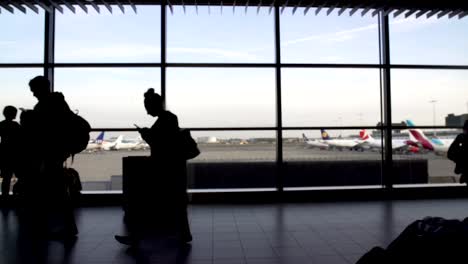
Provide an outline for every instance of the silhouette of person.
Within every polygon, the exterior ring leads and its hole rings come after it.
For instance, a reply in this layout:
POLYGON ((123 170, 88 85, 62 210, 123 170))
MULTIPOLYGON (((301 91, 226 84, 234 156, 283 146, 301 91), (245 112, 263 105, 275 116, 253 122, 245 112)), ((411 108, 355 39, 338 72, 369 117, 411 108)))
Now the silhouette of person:
POLYGON ((12 106, 6 106, 3 111, 4 118, 6 119, 0 122, 0 139, 1 137, 0 146, 0 176, 3 178, 1 190, 2 190, 2 197, 6 200, 9 194, 11 181, 13 174, 16 174, 16 168, 18 156, 17 151, 19 140, 20 125, 14 120, 17 115, 17 109, 12 106))
POLYGON ((71 111, 62 94, 58 92, 52 92, 50 88, 50 83, 48 79, 43 76, 37 76, 29 82, 30 89, 34 96, 38 99, 38 103, 34 107, 32 115, 33 120, 31 125, 34 135, 33 155, 34 163, 38 165, 35 169, 31 178, 31 182, 34 186, 34 191, 32 199, 35 199, 33 203, 39 202, 42 209, 40 213, 44 216, 44 234, 47 238, 63 240, 76 238, 78 232, 74 218, 73 211, 67 189, 67 184, 64 174, 64 169, 63 165, 69 155, 67 148, 64 143, 67 139, 67 133, 66 124, 70 117, 71 111))
POLYGON ((448 158, 456 163, 455 172, 457 174, 461 174, 460 183, 468 184, 468 119, 464 124, 463 129, 463 133, 459 134, 450 146, 447 154, 448 158))
POLYGON ((143 139, 149 144, 151 151, 151 157, 154 173, 154 177, 148 181, 153 181, 144 192, 158 193, 149 199, 161 199, 164 201, 157 201, 159 208, 145 214, 129 215, 127 221, 130 233, 130 236, 115 236, 116 240, 123 244, 132 245, 140 239, 150 227, 144 225, 148 222, 151 226, 152 220, 152 215, 160 222, 174 226, 178 238, 181 242, 186 243, 192 241, 192 237, 189 225, 187 213, 187 205, 188 201, 187 192, 186 160, 181 153, 178 142, 180 142, 180 131, 177 116, 163 108, 163 104, 161 96, 155 92, 153 88, 149 88, 144 95, 144 105, 148 115, 158 118, 151 128, 137 128, 143 139), (136 226, 144 228, 138 230, 135 229, 136 226), (161 218, 167 218, 162 221, 161 218))
POLYGON ((16 168, 15 175, 18 180, 13 187, 13 193, 20 196, 20 198, 24 198, 23 194, 33 194, 35 188, 34 184, 28 184, 30 179, 32 178, 32 174, 39 169, 38 162, 34 163, 35 152, 36 150, 34 136, 35 136, 34 127, 34 114, 32 110, 28 110, 20 108, 21 112, 20 117, 20 128, 19 138, 22 138, 18 142, 16 148, 18 150, 17 157, 17 164, 16 168), (28 191, 27 188, 30 188, 31 191, 28 191))

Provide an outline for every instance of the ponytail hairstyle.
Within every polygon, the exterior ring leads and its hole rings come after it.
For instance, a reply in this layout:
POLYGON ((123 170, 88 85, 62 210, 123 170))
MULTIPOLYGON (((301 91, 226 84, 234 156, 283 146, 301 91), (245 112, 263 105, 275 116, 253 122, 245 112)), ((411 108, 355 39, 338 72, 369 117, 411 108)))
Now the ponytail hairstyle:
POLYGON ((149 88, 144 94, 144 100, 145 108, 151 112, 160 112, 162 109, 162 98, 157 92, 156 94, 154 88, 149 88))

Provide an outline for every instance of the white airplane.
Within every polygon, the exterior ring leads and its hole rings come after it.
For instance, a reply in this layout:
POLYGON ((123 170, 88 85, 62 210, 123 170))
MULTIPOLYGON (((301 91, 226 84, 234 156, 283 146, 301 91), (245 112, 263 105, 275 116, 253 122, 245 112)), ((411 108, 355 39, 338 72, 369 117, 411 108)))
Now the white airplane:
POLYGON ((311 139, 307 138, 305 134, 302 134, 304 140, 307 146, 312 148, 327 149, 328 149, 329 145, 325 143, 321 140, 311 139))
POLYGON ((95 140, 91 140, 88 144, 86 150, 89 151, 98 151, 105 150, 107 151, 112 149, 116 142, 114 141, 108 141, 104 140, 104 137, 105 133, 103 130, 96 138, 95 140))
POLYGON ((91 151, 97 150, 101 150, 102 146, 103 141, 104 143, 104 131, 102 131, 96 138, 95 140, 91 140, 88 144, 86 148, 86 150, 91 151))
POLYGON ((145 145, 141 142, 137 140, 125 140, 123 135, 119 135, 114 144, 110 149, 113 150, 132 150, 143 149, 145 145))
MULTIPOLYGON (((395 151, 406 151, 406 150, 413 153, 417 153, 419 150, 416 145, 416 143, 410 140, 400 139, 392 139, 392 150, 395 151)), ((385 145, 385 141, 377 140, 372 137, 367 131, 367 130, 364 129, 360 131, 359 135, 363 142, 361 143, 364 145, 368 145, 370 148, 382 150, 383 149, 385 145)))
POLYGON ((321 129, 321 133, 322 139, 325 144, 329 145, 329 147, 334 148, 341 150, 345 149, 354 150, 363 149, 360 141, 359 140, 349 139, 334 139, 330 138, 327 132, 323 129, 321 129))
POLYGON ((421 131, 423 130, 418 129, 410 128, 415 126, 413 122, 411 120, 407 120, 406 123, 409 128, 408 130, 412 137, 414 137, 423 148, 428 150, 433 151, 437 154, 446 155, 450 146, 454 139, 447 139, 443 141, 439 139, 436 137, 432 139, 430 139, 421 131))

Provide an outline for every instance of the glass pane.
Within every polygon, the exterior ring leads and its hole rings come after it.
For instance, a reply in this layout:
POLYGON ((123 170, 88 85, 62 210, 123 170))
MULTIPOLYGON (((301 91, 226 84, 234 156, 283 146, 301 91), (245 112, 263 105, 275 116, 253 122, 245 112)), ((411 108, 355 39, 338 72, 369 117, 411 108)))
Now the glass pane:
POLYGON ((177 114, 182 127, 251 127, 274 126, 275 122, 275 75, 273 69, 222 69, 218 68, 202 69, 176 69, 172 68, 167 70, 167 108, 177 114))
POLYGON ((276 157, 276 136, 274 131, 192 131, 192 137, 197 141, 201 154, 197 157, 189 162, 188 169, 189 189, 222 189, 245 188, 271 188, 275 187, 276 181, 276 165, 275 161, 276 157))
POLYGON ((74 157, 74 162, 72 166, 79 172, 84 191, 117 191, 122 190, 122 158, 129 156, 149 156, 150 154, 148 146, 141 138, 137 132, 104 132, 102 138, 102 142, 98 141, 98 137, 101 132, 92 132, 90 136, 91 140, 86 150, 74 157))
POLYGON ((44 12, 40 10, 39 14, 29 12, 26 14, 18 13, 12 14, 3 9, 0 18, 0 30, 1 34, 0 39, 0 63, 42 63, 44 59, 44 24, 45 19, 44 12))
POLYGON ((450 114, 460 115, 468 112, 468 71, 458 70, 392 70, 391 74, 392 88, 392 116, 394 123, 402 121, 411 120, 415 125, 422 126, 435 126, 454 125, 446 122, 450 114))
POLYGON ((244 7, 236 7, 236 12, 232 12, 233 6, 224 6, 222 11, 220 6, 200 6, 196 8, 192 6, 185 7, 186 11, 180 6, 174 6, 174 10, 173 14, 168 12, 167 36, 168 46, 168 62, 240 62, 244 63, 259 62, 274 62, 274 22, 273 15, 269 13, 269 7, 261 7, 257 15, 257 9, 251 8, 245 13, 244 7))
MULTIPOLYGON (((43 68, 38 68, 36 69, 0 69, 0 84, 1 82, 0 91, 1 96, 0 99, 0 112, 2 112, 4 107, 8 105, 12 105, 19 109, 19 108, 32 109, 37 102, 36 98, 35 98, 31 92, 28 84, 31 79, 38 75, 43 75, 43 68)), ((19 121, 19 112, 16 120, 19 121)), ((1 118, 3 120, 3 114, 1 118)))
POLYGON ((380 119, 380 92, 379 71, 376 69, 282 69, 282 88, 283 122, 283 126, 376 126, 380 119))
MULTIPOLYGON (((211 131, 209 132, 192 132, 192 137, 197 141, 201 154, 188 162, 188 187, 193 190, 208 189, 226 189, 251 188, 272 189, 275 185, 275 159, 276 143, 275 132, 269 131, 211 131)), ((75 156, 73 167, 79 171, 84 191, 114 191, 122 189, 122 158, 129 156, 150 156, 148 145, 140 138, 136 132, 104 132, 103 141, 99 143, 95 142, 101 132, 93 132, 88 149, 75 156)))
POLYGON ((410 128, 401 130, 394 130, 394 136, 408 141, 412 146, 412 151, 406 154, 393 154, 395 175, 397 175, 394 181, 396 187, 411 184, 431 184, 458 185, 460 175, 454 173, 455 163, 447 159, 447 153, 448 149, 457 135, 462 132, 461 130, 447 129, 420 129, 410 128), (404 178, 401 174, 406 175, 404 178))
POLYGON ((295 130, 285 130, 283 133, 283 152, 285 163, 285 186, 293 189, 312 187, 337 187, 362 186, 380 186, 382 183, 381 175, 382 159, 382 150, 381 135, 380 131, 363 130, 309 130, 305 131, 295 130))
POLYGON ((126 6, 126 14, 122 14, 120 10, 117 6, 113 6, 114 14, 108 14, 106 9, 102 6, 101 14, 97 14, 93 8, 89 8, 88 14, 84 13, 81 9, 77 8, 76 14, 71 13, 69 10, 65 9, 64 14, 57 13, 56 20, 56 40, 55 44, 56 50, 55 58, 56 62, 91 62, 95 63, 126 62, 160 62, 160 6, 149 5, 147 6, 137 6, 138 14, 134 13, 130 6, 126 6))
POLYGON ((395 18, 390 18, 390 27, 391 61, 395 64, 415 64, 464 65, 468 65, 468 39, 466 35, 468 24, 468 19, 450 19, 446 16, 440 19, 435 16, 428 19, 423 17, 417 19, 413 16, 406 19, 401 17, 395 18))
POLYGON ((55 70, 55 90, 63 92, 68 103, 73 110, 78 110, 80 114, 90 122, 91 126, 95 128, 133 128, 133 123, 142 126, 149 126, 154 122, 154 118, 147 115, 143 104, 144 96, 144 92, 151 87, 155 88, 155 92, 160 92, 160 68, 80 68, 66 69, 60 68, 55 70))
POLYGON ((281 16, 281 35, 282 63, 379 63, 379 55, 378 24, 377 17, 372 17, 370 13, 363 17, 358 15, 352 16, 344 15, 338 16, 336 10, 327 16, 328 9, 324 9, 316 16, 316 8, 309 9, 307 15, 303 15, 305 8, 298 8, 295 14, 291 13, 294 8, 286 8, 281 16))

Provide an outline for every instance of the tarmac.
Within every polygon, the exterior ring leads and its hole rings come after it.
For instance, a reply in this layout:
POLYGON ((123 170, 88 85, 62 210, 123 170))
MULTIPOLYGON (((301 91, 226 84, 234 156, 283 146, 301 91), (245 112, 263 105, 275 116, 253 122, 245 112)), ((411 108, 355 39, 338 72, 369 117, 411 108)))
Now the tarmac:
MULTIPOLYGON (((119 150, 121 151, 110 151, 86 152, 76 155, 74 162, 71 166, 79 171, 84 186, 84 190, 121 190, 122 158, 128 156, 150 156, 149 150, 129 151, 119 150)), ((188 162, 247 162, 270 161, 274 162, 276 158, 276 145, 265 143, 263 144, 231 145, 221 144, 198 144, 202 154, 188 162)), ((310 149, 299 143, 283 144, 283 157, 285 161, 352 160, 381 160, 382 154, 377 151, 349 151, 310 149)), ((459 177, 453 173, 454 164, 444 156, 439 156, 432 153, 425 154, 393 154, 394 159, 428 159, 428 170, 430 183, 456 183, 459 177)))

